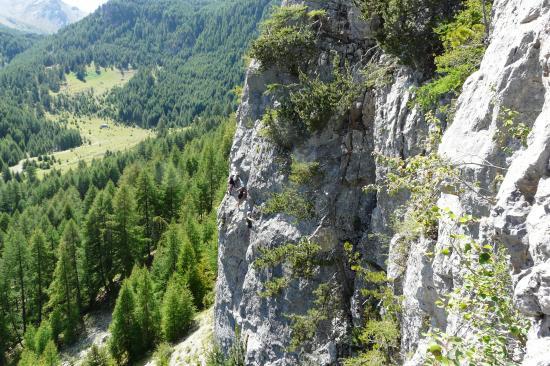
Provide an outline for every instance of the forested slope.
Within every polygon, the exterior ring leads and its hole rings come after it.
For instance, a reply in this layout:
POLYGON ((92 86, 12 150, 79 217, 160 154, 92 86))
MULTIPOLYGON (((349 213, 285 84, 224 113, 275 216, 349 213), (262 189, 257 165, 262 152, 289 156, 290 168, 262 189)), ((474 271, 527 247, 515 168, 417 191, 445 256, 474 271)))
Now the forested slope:
POLYGON ((155 115, 149 118, 132 110, 138 107, 121 97, 123 92, 111 99, 124 122, 155 126, 161 116, 180 117, 180 124, 189 123, 191 117, 201 112, 208 106, 222 102, 230 104, 229 89, 242 81, 242 56, 269 1, 224 2, 216 1, 186 1, 164 0, 155 2, 135 0, 129 1, 113 0, 82 21, 68 27, 57 35, 47 40, 18 58, 16 64, 0 73, 0 85, 11 87, 1 93, 9 95, 16 100, 49 109, 55 109, 55 99, 47 91, 58 92, 67 72, 83 73, 86 65, 93 63, 102 67, 114 66, 123 69, 132 68, 139 69, 144 75, 154 73, 154 79, 143 77, 131 84, 125 92, 139 93, 140 98, 135 102, 147 103, 147 107, 154 107, 155 115), (28 87, 36 89, 35 93, 26 93, 28 87), (195 92, 201 90, 198 97, 187 91, 195 92), (131 113, 122 113, 129 108, 131 113), (224 91, 218 91, 220 85, 224 91))
POLYGON ((31 365, 57 358, 57 347, 69 345, 77 339, 83 325, 81 316, 91 309, 112 304, 122 284, 121 300, 117 301, 111 332, 114 338, 109 350, 119 364, 132 363, 162 340, 172 341, 184 334, 191 324, 190 314, 212 302, 211 290, 217 269, 217 240, 214 210, 224 191, 227 172, 227 158, 234 128, 230 119, 211 118, 180 132, 144 142, 131 152, 116 154, 64 175, 53 173, 40 181, 0 182, 0 233, 1 239, 0 254, 0 363, 17 360, 17 345, 25 345, 19 365, 31 365), (123 281, 131 275, 130 282, 123 281))
POLYGON ((59 33, 44 40, 13 59, 9 65, 0 71, 0 108, 5 110, 0 122, 7 127, 0 130, 0 151, 14 151, 9 158, 5 157, 4 164, 13 165, 28 153, 33 156, 76 146, 81 143, 74 130, 46 120, 44 112, 55 114, 63 110, 79 113, 97 114, 129 124, 134 124, 144 127, 155 127, 161 120, 163 126, 170 125, 185 126, 200 114, 215 114, 233 109, 236 104, 231 89, 242 82, 243 68, 242 56, 270 1, 185 1, 169 0, 153 1, 134 0, 130 1, 112 0, 85 19, 64 29, 59 33), (60 92, 67 73, 73 72, 81 78, 87 65, 102 67, 130 68, 140 70, 136 78, 121 89, 114 90, 110 95, 99 98, 89 95, 69 96, 60 92), (17 106, 17 112, 8 106, 17 106))
POLYGON ((18 54, 31 47, 41 37, 33 34, 28 34, 16 31, 0 25, 0 68, 5 66, 18 54))

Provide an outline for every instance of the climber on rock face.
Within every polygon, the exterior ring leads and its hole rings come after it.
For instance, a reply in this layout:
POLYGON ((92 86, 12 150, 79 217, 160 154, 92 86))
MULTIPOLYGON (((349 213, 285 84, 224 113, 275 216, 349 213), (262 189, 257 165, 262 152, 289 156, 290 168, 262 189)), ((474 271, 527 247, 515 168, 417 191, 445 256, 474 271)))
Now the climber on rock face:
POLYGON ((246 187, 242 187, 239 191, 239 193, 237 197, 238 199, 238 205, 239 207, 242 201, 246 201, 248 197, 248 193, 246 187))
POLYGON ((247 225, 249 229, 252 229, 253 225, 253 224, 255 221, 252 216, 253 214, 254 213, 250 210, 249 210, 246 217, 247 225))
POLYGON ((232 195, 232 192, 236 185, 236 181, 235 180, 234 175, 230 175, 228 183, 228 194, 231 195, 232 195))

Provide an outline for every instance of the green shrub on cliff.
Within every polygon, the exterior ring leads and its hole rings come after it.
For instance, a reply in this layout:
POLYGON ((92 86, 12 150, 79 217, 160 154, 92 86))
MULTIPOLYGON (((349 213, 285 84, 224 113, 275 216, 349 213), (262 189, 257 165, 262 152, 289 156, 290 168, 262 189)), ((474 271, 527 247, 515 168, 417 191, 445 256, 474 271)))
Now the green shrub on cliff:
POLYGON ((372 19, 373 23, 378 26, 376 36, 379 43, 385 51, 399 58, 402 63, 422 69, 433 69, 433 54, 439 53, 443 46, 437 34, 433 32, 434 28, 450 17, 460 4, 460 0, 403 0, 399 1, 377 0, 357 0, 356 2, 360 7, 365 17, 372 19))
MULTIPOLYGON (((419 88, 416 97, 417 103, 425 110, 432 108, 446 95, 450 93, 454 97, 458 96, 463 85, 467 78, 478 69, 486 48, 484 42, 486 31, 484 23, 484 6, 481 0, 466 0, 464 9, 458 13, 453 20, 437 27, 434 31, 439 37, 444 47, 444 52, 435 57, 436 73, 434 80, 419 88)), ((485 11, 488 11, 489 5, 485 6, 485 11)))
POLYGON ((340 67, 338 57, 333 62, 334 68, 331 76, 324 80, 317 76, 313 77, 299 71, 299 82, 287 85, 275 85, 270 88, 269 93, 275 94, 279 104, 274 108, 267 109, 263 116, 262 121, 266 129, 266 135, 281 147, 290 150, 297 144, 309 135, 322 131, 328 124, 330 120, 342 118, 349 110, 353 102, 359 94, 360 84, 355 82, 348 66, 340 67))
POLYGON ((312 78, 300 72, 300 84, 296 87, 290 86, 290 102, 294 110, 299 117, 306 125, 310 132, 318 132, 325 128, 330 118, 335 116, 339 117, 349 110, 358 93, 358 86, 354 82, 350 71, 347 66, 341 70, 338 66, 338 61, 336 59, 331 81, 323 81, 318 77, 312 78))
POLYGON ((274 66, 276 66, 296 74, 306 65, 308 60, 315 53, 315 32, 326 12, 316 10, 312 11, 308 11, 308 7, 303 5, 292 5, 277 7, 269 19, 262 23, 260 36, 252 43, 250 50, 250 56, 258 60, 264 69, 274 66))

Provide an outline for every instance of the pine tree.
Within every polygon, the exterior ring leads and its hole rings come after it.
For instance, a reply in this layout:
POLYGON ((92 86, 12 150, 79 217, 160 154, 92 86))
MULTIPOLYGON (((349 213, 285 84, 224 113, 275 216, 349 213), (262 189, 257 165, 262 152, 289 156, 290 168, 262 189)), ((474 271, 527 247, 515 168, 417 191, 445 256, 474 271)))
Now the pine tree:
POLYGON ((199 309, 203 308, 203 300, 207 292, 207 285, 208 279, 205 274, 206 272, 202 264, 203 263, 198 263, 191 267, 184 277, 193 296, 194 302, 195 307, 199 309))
POLYGON ((145 169, 143 169, 140 174, 137 180, 137 185, 135 194, 137 203, 137 209, 140 217, 139 222, 144 229, 147 242, 147 254, 150 259, 152 250, 151 246, 153 239, 153 224, 155 213, 156 199, 157 195, 154 181, 150 173, 145 169))
POLYGON ((3 166, 2 171, 2 177, 4 181, 4 182, 8 182, 12 179, 12 175, 10 170, 7 164, 3 166))
POLYGON ((42 232, 38 229, 33 234, 30 241, 30 277, 32 288, 33 307, 37 323, 41 323, 44 311, 44 306, 48 301, 47 291, 52 278, 55 264, 55 260, 47 245, 46 240, 42 232))
POLYGON ((60 306, 58 306, 54 308, 50 314, 49 319, 50 326, 52 331, 52 339, 57 343, 59 343, 59 336, 63 331, 64 326, 63 323, 63 315, 60 306))
POLYGON ((104 190, 97 195, 86 217, 84 227, 84 271, 89 300, 93 303, 100 289, 104 286, 109 292, 112 287, 112 280, 115 274, 112 267, 113 255, 112 232, 109 220, 112 213, 112 208, 109 196, 104 190))
POLYGON ((169 222, 172 220, 177 218, 177 214, 180 208, 182 200, 181 192, 182 193, 180 184, 175 168, 171 165, 167 168, 163 181, 162 190, 163 216, 166 221, 169 222))
POLYGON ((16 305, 15 307, 20 309, 20 313, 23 332, 26 331, 28 316, 28 295, 30 286, 29 277, 29 265, 30 259, 26 241, 20 232, 12 229, 8 232, 4 250, 4 257, 2 273, 8 285, 13 291, 11 294, 12 300, 16 305))
POLYGON ((212 210, 215 194, 219 180, 216 173, 216 162, 214 152, 212 146, 208 145, 205 149, 202 157, 200 165, 202 169, 203 180, 206 184, 207 188, 207 193, 206 210, 208 214, 212 210))
POLYGON ((152 271, 155 282, 155 292, 162 294, 166 288, 169 279, 177 271, 178 260, 180 248, 182 241, 182 237, 180 229, 176 223, 172 223, 163 235, 153 262, 152 271))
POLYGON ((49 290, 50 298, 50 306, 53 310, 50 320, 54 337, 55 339, 61 330, 64 336, 64 342, 69 343, 73 341, 78 327, 80 307, 81 303, 80 286, 78 273, 77 254, 77 249, 79 238, 74 222, 70 221, 66 226, 63 236, 58 248, 58 259, 51 286, 49 290))
POLYGON ((81 281, 79 273, 78 254, 81 243, 81 238, 76 223, 71 219, 66 225, 61 238, 61 244, 63 244, 69 258, 70 264, 70 275, 72 276, 74 285, 76 292, 76 297, 78 309, 82 308, 82 290, 81 281))
POLYGON ((85 196, 84 201, 83 209, 85 214, 87 214, 93 203, 97 194, 97 188, 93 185, 91 185, 87 191, 85 196))
POLYGON ((44 321, 36 331, 34 338, 34 350, 37 354, 41 354, 47 349, 48 342, 53 341, 52 329, 48 321, 44 321))
POLYGON ((97 345, 93 344, 84 361, 82 366, 108 366, 110 365, 108 356, 104 350, 99 348, 97 345))
POLYGON ((6 359, 5 355, 9 347, 9 339, 11 338, 9 333, 8 322, 4 309, 0 305, 0 365, 4 365, 6 363, 6 359))
POLYGON ((135 309, 135 301, 133 292, 128 281, 124 281, 115 305, 112 322, 110 326, 111 339, 109 345, 110 352, 118 364, 132 364, 135 360, 140 351, 140 332, 134 311, 135 309))
POLYGON ((36 335, 36 329, 33 325, 29 325, 23 337, 24 341, 23 343, 25 347, 25 349, 29 350, 35 353, 36 355, 36 346, 35 348, 36 341, 35 343, 36 335))
POLYGON ((141 340, 143 349, 151 349, 158 339, 160 335, 160 330, 159 326, 160 320, 160 310, 153 289, 153 283, 149 271, 145 268, 135 267, 132 273, 131 280, 135 295, 135 309, 136 319, 140 329, 141 340))
POLYGON ((60 361, 57 348, 55 344, 51 339, 47 344, 40 358, 40 365, 43 366, 58 366, 60 363, 60 361))
POLYGON ((135 203, 133 194, 127 185, 123 184, 115 194, 113 202, 113 212, 111 223, 113 234, 113 242, 114 246, 113 250, 116 272, 122 272, 126 277, 130 275, 134 262, 142 262, 144 254, 142 246, 143 241, 141 233, 141 229, 137 223, 138 219, 135 210, 135 203))
POLYGON ((184 280, 179 275, 174 274, 169 281, 167 289, 164 295, 161 310, 161 326, 164 338, 170 342, 175 341, 185 334, 191 327, 195 311, 194 302, 193 297, 184 280))
POLYGON ((201 254, 202 236, 197 226, 198 226, 196 222, 196 218, 189 215, 185 225, 185 235, 189 240, 193 247, 195 254, 199 255, 201 254))
POLYGON ((195 185, 192 189, 192 195, 196 212, 198 213, 201 220, 202 220, 204 215, 208 213, 210 209, 210 195, 208 182, 203 178, 205 177, 201 177, 195 181, 195 185))
POLYGON ((21 354, 20 359, 18 363, 18 366, 35 366, 40 364, 38 356, 32 351, 25 348, 21 354))
MULTIPOLYGON (((57 252, 57 246, 59 242, 59 234, 50 221, 47 216, 43 216, 40 222, 40 228, 46 240, 49 252, 53 255, 57 252)), ((55 258, 54 260, 53 266, 55 269, 55 258)))

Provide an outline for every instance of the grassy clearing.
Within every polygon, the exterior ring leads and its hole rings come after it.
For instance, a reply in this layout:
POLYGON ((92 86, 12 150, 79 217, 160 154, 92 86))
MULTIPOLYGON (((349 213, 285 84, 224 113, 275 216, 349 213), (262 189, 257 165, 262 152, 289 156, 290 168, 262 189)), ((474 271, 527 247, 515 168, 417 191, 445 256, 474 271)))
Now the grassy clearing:
POLYGON ((147 138, 153 136, 153 131, 117 124, 111 121, 94 117, 72 117, 70 124, 79 129, 85 142, 82 146, 73 149, 55 153, 53 154, 59 162, 54 165, 54 168, 65 171, 78 166, 79 161, 89 162, 103 157, 107 151, 116 152, 130 149, 147 138), (101 128, 105 123, 109 128, 101 128))
MULTIPOLYGON (((132 148, 142 141, 150 137, 154 136, 154 131, 117 124, 111 121, 95 117, 84 117, 68 116, 69 127, 78 128, 84 141, 82 146, 72 149, 58 152, 51 154, 57 161, 52 167, 66 173, 70 168, 76 168, 81 160, 88 163, 95 159, 101 159, 108 151, 113 152, 128 150, 132 148), (104 124, 108 125, 108 128, 100 128, 104 124)), ((23 160, 16 166, 11 168, 13 172, 21 172, 23 160)), ((42 170, 38 171, 39 179, 50 170, 42 170)), ((55 122, 61 116, 51 115, 47 117, 55 122)), ((32 158, 31 160, 37 160, 37 158, 32 158)))
POLYGON ((100 74, 97 73, 95 66, 91 65, 86 68, 86 74, 84 82, 78 79, 75 73, 71 73, 66 76, 66 82, 62 87, 60 91, 73 95, 93 90, 95 95, 100 95, 110 90, 114 87, 123 85, 131 79, 135 74, 137 70, 129 70, 123 71, 118 69, 104 68, 100 68, 100 74))

